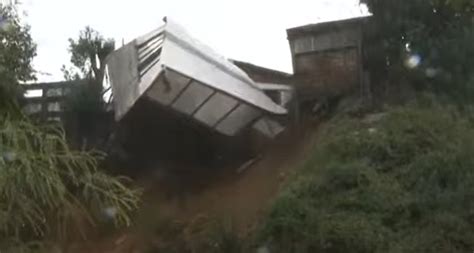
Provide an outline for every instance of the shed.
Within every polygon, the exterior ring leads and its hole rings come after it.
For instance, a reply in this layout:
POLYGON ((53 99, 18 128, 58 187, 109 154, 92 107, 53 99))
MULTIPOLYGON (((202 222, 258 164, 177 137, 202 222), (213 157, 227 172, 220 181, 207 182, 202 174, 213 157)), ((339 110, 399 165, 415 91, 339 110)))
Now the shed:
POLYGON ((350 19, 333 21, 302 26, 288 29, 287 33, 291 51, 293 66, 298 93, 308 97, 333 96, 340 95, 352 91, 357 88, 363 79, 362 75, 362 57, 363 27, 366 23, 369 17, 358 17, 350 19))

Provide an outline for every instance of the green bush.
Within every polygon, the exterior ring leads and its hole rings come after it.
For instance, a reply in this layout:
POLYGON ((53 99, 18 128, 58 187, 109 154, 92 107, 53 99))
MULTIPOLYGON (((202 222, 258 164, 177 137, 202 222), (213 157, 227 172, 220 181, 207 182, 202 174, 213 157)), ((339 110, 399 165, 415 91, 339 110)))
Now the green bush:
POLYGON ((301 172, 275 202, 263 226, 261 240, 267 241, 279 252, 471 252, 474 248, 474 158, 474 129, 466 117, 451 110, 433 107, 425 108, 411 106, 392 110, 376 122, 347 118, 334 120, 326 129, 314 151, 313 157, 307 162, 301 172))

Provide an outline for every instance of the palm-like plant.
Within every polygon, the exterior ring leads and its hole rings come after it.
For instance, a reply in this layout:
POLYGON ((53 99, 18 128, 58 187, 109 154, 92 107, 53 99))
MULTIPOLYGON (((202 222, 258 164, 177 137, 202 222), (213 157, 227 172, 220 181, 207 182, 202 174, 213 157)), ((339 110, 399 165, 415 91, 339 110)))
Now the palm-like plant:
POLYGON ((31 242, 39 242, 44 243, 48 240, 62 240, 69 235, 84 232, 84 225, 93 225, 106 215, 118 225, 130 225, 130 214, 137 206, 139 198, 139 192, 127 186, 125 178, 112 177, 97 169, 98 158, 100 154, 81 151, 71 151, 66 143, 62 130, 52 126, 39 127, 32 124, 26 119, 9 117, 4 115, 0 119, 0 251, 26 249, 31 249, 37 246, 31 242))
POLYGON ((51 126, 36 126, 23 116, 16 100, 20 82, 34 79, 34 72, 30 63, 36 54, 36 47, 29 33, 29 27, 22 24, 14 11, 9 7, 3 7, 0 3, 0 67, 0 252, 29 252, 43 248, 46 244, 65 240, 77 235, 85 235, 85 229, 107 217, 117 225, 130 225, 130 214, 138 206, 139 192, 128 185, 125 179, 108 175, 98 169, 98 160, 102 154, 98 153, 71 150, 67 145, 63 131, 59 128, 51 126))

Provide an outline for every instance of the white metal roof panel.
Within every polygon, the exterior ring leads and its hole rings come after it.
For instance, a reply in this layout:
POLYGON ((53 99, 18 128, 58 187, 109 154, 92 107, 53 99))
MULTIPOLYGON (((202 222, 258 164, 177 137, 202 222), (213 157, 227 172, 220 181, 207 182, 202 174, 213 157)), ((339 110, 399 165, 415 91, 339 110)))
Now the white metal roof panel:
POLYGON ((245 127, 249 127, 264 115, 276 114, 281 115, 287 113, 286 109, 272 101, 248 75, 232 63, 192 37, 182 27, 167 19, 165 25, 135 40, 113 53, 108 60, 108 68, 109 76, 114 95, 114 105, 116 112, 116 119, 120 120, 131 108, 140 97, 146 97, 170 109, 185 115, 198 122, 226 135, 235 135, 245 127))
POLYGON ((211 49, 190 36, 184 29, 168 19, 164 28, 165 38, 161 60, 161 64, 172 69, 202 82, 228 94, 251 104, 273 114, 287 114, 286 109, 280 106, 275 103, 259 89, 252 79, 244 72, 225 58, 216 53, 211 49))

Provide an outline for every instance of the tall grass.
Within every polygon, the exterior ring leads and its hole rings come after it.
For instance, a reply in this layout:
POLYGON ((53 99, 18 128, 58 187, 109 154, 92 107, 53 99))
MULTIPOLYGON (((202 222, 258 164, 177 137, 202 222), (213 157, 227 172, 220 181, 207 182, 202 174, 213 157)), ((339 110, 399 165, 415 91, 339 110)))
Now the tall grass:
POLYGON ((98 161, 102 154, 80 151, 71 151, 66 143, 64 134, 61 129, 51 126, 39 127, 20 117, 13 118, 3 115, 0 118, 0 251, 4 252, 24 250, 39 249, 37 243, 45 243, 59 241, 80 235, 85 236, 87 227, 93 226, 108 216, 117 225, 129 225, 131 221, 130 213, 137 207, 139 199, 139 191, 131 188, 126 178, 111 177, 98 169, 98 161), (109 210, 107 216, 103 210, 109 210))

